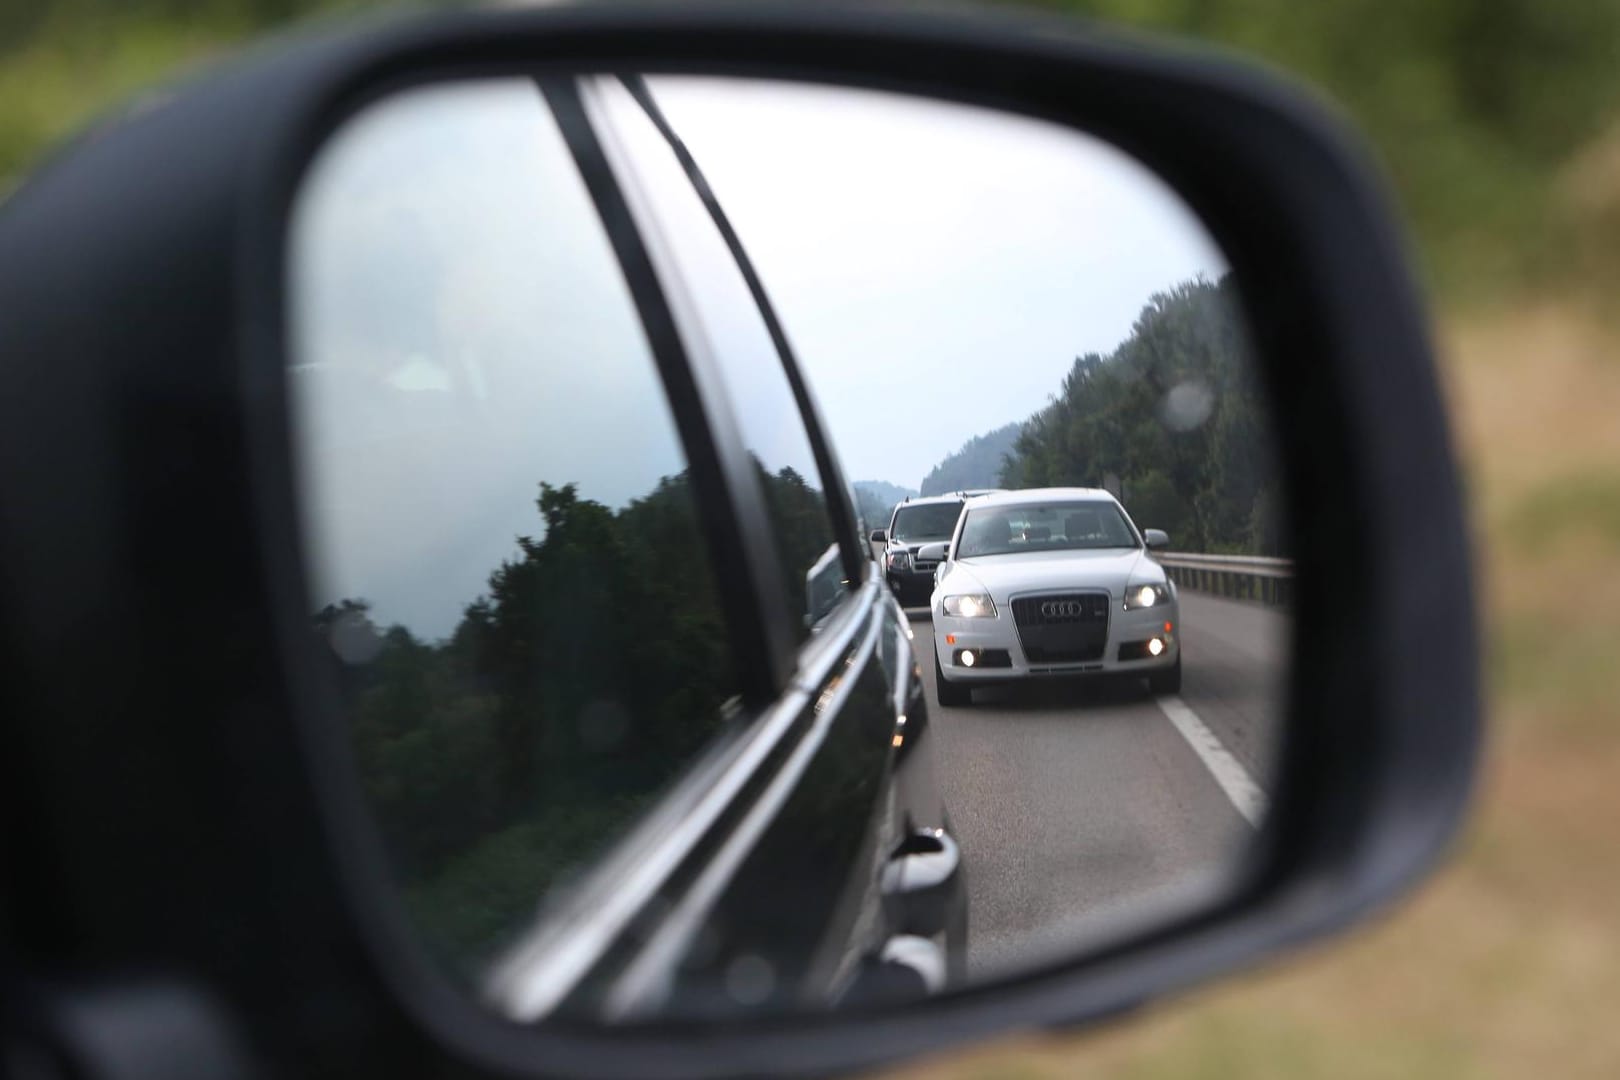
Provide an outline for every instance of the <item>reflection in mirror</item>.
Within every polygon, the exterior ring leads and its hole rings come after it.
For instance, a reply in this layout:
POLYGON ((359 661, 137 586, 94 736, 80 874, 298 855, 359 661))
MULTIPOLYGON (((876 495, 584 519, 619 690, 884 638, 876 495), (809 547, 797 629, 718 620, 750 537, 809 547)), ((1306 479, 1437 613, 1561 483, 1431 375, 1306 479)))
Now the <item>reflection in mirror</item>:
POLYGON ((590 77, 535 81, 519 76, 420 87, 372 103, 340 129, 309 168, 290 225, 291 394, 313 627, 365 796, 411 923, 430 952, 494 1008, 525 1022, 563 1016, 618 1023, 875 1005, 1054 963, 1195 913, 1236 886, 1263 822, 1283 720, 1291 577, 1267 413, 1230 269, 1198 219, 1158 177, 1104 142, 1042 121, 875 91, 735 79, 590 77))

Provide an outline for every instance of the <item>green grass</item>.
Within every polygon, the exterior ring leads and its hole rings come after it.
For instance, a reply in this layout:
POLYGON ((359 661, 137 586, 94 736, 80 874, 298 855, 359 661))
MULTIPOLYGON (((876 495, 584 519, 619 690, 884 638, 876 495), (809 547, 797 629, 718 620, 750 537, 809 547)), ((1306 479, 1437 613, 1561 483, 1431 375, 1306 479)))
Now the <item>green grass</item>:
POLYGON ((0 35, 0 193, 13 187, 57 145, 142 90, 174 80, 249 43, 268 32, 284 29, 299 19, 340 17, 370 8, 404 6, 381 0, 220 0, 190 4, 152 0, 108 4, 81 1, 57 4, 42 19, 24 24, 8 42, 0 35))
POLYGON ((1499 528, 1499 537, 1522 555, 1544 554, 1562 544, 1573 542, 1595 542, 1611 553, 1620 553, 1620 468, 1609 462, 1598 462, 1581 471, 1551 479, 1516 505, 1499 528))
POLYGON ((27 45, 0 57, 0 177, 14 182, 41 157, 48 147, 76 131, 94 116, 137 91, 164 80, 232 45, 247 33, 245 26, 228 23, 195 24, 147 19, 120 19, 109 16, 89 24, 57 29, 48 25, 27 45))

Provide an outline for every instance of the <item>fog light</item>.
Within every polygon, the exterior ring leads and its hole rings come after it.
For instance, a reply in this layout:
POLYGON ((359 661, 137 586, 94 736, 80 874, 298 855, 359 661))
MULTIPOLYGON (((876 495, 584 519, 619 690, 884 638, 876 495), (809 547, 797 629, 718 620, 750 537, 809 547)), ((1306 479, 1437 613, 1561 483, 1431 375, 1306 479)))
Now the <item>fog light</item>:
POLYGON ((976 659, 975 653, 971 650, 964 650, 961 655, 961 662, 962 666, 971 668, 975 665, 976 659))
POLYGON ((1148 641, 1147 648, 1150 655, 1156 657, 1162 654, 1164 650, 1164 643, 1158 638, 1153 638, 1148 641))

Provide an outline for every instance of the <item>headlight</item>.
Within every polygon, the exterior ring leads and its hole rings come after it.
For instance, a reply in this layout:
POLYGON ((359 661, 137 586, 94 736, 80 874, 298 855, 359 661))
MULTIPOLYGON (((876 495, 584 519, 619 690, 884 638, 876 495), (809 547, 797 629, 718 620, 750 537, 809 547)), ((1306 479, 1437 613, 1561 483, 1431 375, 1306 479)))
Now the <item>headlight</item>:
POLYGON ((1160 584, 1132 584, 1126 588, 1124 596, 1124 608, 1128 610, 1152 607, 1169 602, 1170 595, 1168 586, 1160 584))
POLYGON ((887 553, 887 567, 891 570, 907 570, 910 566, 909 554, 903 550, 887 553))
POLYGON ((942 607, 946 615, 967 618, 985 617, 990 619, 997 616, 996 606, 988 594, 948 595, 942 599, 942 607))

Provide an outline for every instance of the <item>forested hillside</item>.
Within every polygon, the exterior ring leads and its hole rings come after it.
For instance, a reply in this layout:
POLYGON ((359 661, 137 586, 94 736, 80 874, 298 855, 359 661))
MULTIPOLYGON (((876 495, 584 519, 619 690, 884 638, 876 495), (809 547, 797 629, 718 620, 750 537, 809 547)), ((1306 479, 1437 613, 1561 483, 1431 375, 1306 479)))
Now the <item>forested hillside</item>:
MULTIPOLYGON (((725 700, 737 693, 724 624, 688 478, 682 473, 617 511, 581 496, 574 485, 538 485, 538 538, 517 537, 519 556, 491 570, 485 594, 470 598, 460 622, 445 641, 424 641, 402 626, 377 626, 364 599, 335 600, 315 615, 315 629, 331 645, 332 675, 347 705, 364 789, 417 921, 432 947, 469 971, 520 928, 542 897, 616 835, 722 724, 725 700), (654 615, 669 621, 669 633, 647 635, 636 622, 654 615)), ((793 611, 804 608, 804 573, 831 542, 820 495, 790 468, 773 474, 758 470, 787 575, 793 611)))
POLYGON ((971 439, 960 448, 943 459, 920 483, 921 495, 931 495, 966 489, 998 487, 1006 453, 1011 451, 1021 425, 1015 422, 971 439))
POLYGON ((1003 487, 1083 486, 1116 488, 1138 525, 1165 529, 1179 550, 1279 554, 1279 515, 1271 449, 1231 277, 1217 283, 1190 281, 1152 298, 1136 320, 1131 336, 1107 356, 1090 354, 1077 358, 1052 403, 1025 422, 999 478, 1003 487))

